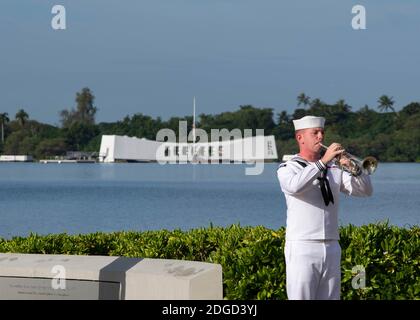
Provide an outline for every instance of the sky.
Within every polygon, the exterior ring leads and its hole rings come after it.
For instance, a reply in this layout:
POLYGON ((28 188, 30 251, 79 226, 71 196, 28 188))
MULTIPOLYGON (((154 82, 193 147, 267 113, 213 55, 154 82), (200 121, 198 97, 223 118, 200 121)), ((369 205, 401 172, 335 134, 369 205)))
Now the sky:
POLYGON ((297 106, 296 98, 301 92, 329 103, 344 99, 356 110, 366 105, 376 109, 378 97, 383 94, 393 96, 397 111, 412 101, 420 101, 418 76, 420 72, 420 0, 371 0, 367 1, 333 0, 306 1, 302 0, 120 0, 0 0, 0 113, 7 112, 11 119, 21 107, 34 119, 44 123, 59 124, 59 111, 75 107, 75 95, 84 87, 90 87, 96 98, 97 122, 110 122, 120 120, 129 115, 140 113, 164 119, 192 114, 192 100, 196 97, 197 113, 213 114, 238 110, 239 106, 250 104, 260 108, 273 108, 275 113, 285 110, 291 113, 297 106), (65 9, 66 30, 53 30, 51 23, 56 15, 51 12, 54 5, 63 5, 65 9), (356 14, 351 11, 355 5, 363 5, 366 11, 366 30, 352 29, 352 21, 356 14))

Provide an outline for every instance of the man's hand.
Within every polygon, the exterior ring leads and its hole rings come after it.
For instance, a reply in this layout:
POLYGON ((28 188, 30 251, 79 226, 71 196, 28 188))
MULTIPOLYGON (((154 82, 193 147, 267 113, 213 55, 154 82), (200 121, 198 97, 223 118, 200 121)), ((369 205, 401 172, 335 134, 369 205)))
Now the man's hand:
POLYGON ((350 167, 351 165, 351 164, 350 160, 346 157, 340 157, 339 160, 339 162, 341 166, 350 167))
POLYGON ((338 143, 332 143, 327 149, 324 155, 321 159, 321 160, 325 165, 336 157, 344 152, 344 150, 340 144, 338 143))

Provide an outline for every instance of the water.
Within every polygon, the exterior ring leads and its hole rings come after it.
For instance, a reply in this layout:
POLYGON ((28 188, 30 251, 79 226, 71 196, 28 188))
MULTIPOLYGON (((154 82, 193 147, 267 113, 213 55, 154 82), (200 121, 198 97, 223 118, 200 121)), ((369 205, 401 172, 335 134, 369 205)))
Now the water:
MULTIPOLYGON (((114 164, 49 164, 27 163, 1 163, 0 168, 0 237, 7 238, 18 235, 24 236, 32 232, 43 234, 66 232, 72 234, 86 233, 99 231, 179 229, 186 230, 198 227, 207 227, 211 224, 223 227, 236 223, 246 226, 262 225, 275 229, 286 224, 286 205, 276 177, 277 164, 265 164, 263 175, 245 176, 246 165, 204 165, 114 164)), ((420 224, 420 164, 381 163, 377 171, 372 177, 374 196, 367 198, 341 197, 339 217, 341 225, 351 224, 360 225, 388 220, 390 224, 407 227, 420 224)))

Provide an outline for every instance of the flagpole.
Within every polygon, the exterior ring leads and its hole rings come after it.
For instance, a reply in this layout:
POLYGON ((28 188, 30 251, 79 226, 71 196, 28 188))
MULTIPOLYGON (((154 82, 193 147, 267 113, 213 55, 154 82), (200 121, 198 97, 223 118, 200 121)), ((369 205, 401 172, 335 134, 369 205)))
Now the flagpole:
POLYGON ((193 122, 192 126, 193 134, 193 141, 195 147, 196 138, 195 125, 196 110, 195 97, 195 96, 193 98, 193 122))

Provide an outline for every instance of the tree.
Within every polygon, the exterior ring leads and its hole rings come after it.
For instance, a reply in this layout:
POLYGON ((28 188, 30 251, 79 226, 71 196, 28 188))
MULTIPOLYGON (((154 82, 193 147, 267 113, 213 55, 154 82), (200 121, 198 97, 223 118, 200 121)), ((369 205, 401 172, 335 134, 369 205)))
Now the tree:
POLYGON ((374 117, 375 111, 370 109, 368 105, 366 105, 363 107, 355 113, 357 121, 357 126, 359 131, 364 130, 368 128, 372 121, 374 121, 374 117))
POLYGON ((404 107, 401 111, 401 113, 407 115, 407 116, 411 116, 415 114, 420 113, 420 103, 416 102, 413 102, 404 107))
POLYGON ((341 99, 337 101, 335 105, 338 112, 342 112, 347 113, 351 111, 351 106, 350 106, 346 103, 344 99, 341 99))
POLYGON ((324 106, 326 119, 327 119, 328 123, 333 124, 341 123, 345 123, 347 119, 350 115, 351 107, 346 103, 344 99, 339 99, 335 104, 331 105, 326 105, 324 106))
POLYGON ((98 109, 93 105, 95 97, 88 87, 84 87, 81 92, 76 93, 76 110, 73 109, 69 111, 67 110, 63 110, 60 112, 61 120, 63 127, 69 127, 75 123, 79 123, 89 125, 93 125, 95 122, 95 115, 98 109))
POLYGON ((240 110, 230 114, 231 120, 233 127, 229 129, 237 128, 241 130, 248 129, 256 130, 257 129, 264 129, 266 134, 271 134, 271 132, 274 128, 275 124, 273 120, 273 110, 270 108, 256 108, 251 105, 241 105, 240 110))
POLYGON ((88 144, 90 140, 99 134, 97 126, 80 122, 76 122, 69 127, 65 129, 65 141, 68 147, 71 147, 75 151, 83 151, 84 147, 88 144))
POLYGON ((4 150, 2 151, 6 154, 11 154, 15 155, 22 154, 20 150, 22 141, 24 140, 26 136, 24 131, 22 130, 18 130, 20 131, 15 131, 10 134, 7 139, 4 145, 4 150))
POLYGON ((292 119, 297 120, 295 119, 299 119, 307 115, 308 115, 309 112, 306 110, 302 108, 297 108, 296 110, 295 108, 293 115, 292 114, 292 119))
POLYGON ((378 108, 381 112, 385 111, 386 113, 388 110, 392 110, 395 114, 395 110, 393 107, 394 104, 393 97, 388 97, 387 95, 383 95, 381 96, 380 96, 377 102, 379 103, 378 108))
POLYGON ((0 113, 0 117, 1 131, 1 140, 3 145, 4 143, 4 125, 11 120, 8 117, 8 113, 0 113))
POLYGON ((68 147, 66 144, 65 140, 62 138, 54 138, 52 139, 46 139, 40 142, 37 146, 34 152, 37 158, 40 159, 44 157, 51 157, 56 156, 65 155, 68 147))
POLYGON ((286 111, 282 111, 282 112, 278 114, 278 122, 279 126, 281 124, 285 124, 289 123, 289 116, 286 111))
POLYGON ((323 109, 325 108, 323 108, 325 105, 323 101, 322 101, 318 98, 315 99, 310 102, 311 110, 320 110, 324 111, 323 109))
POLYGON ((77 109, 81 122, 89 124, 94 124, 95 120, 94 118, 97 111, 97 108, 93 106, 94 101, 95 97, 88 87, 84 87, 86 88, 83 88, 81 93, 77 93, 76 95, 77 109))
POLYGON ((302 103, 305 107, 310 104, 310 97, 305 95, 304 93, 300 93, 297 98, 298 104, 298 108, 302 103))
POLYGON ((290 121, 290 115, 288 115, 286 111, 282 111, 282 112, 277 114, 278 118, 277 119, 277 126, 273 132, 277 139, 279 139, 283 141, 293 138, 294 134, 293 125, 292 126, 292 121, 290 121))
POLYGON ((16 113, 15 117, 16 121, 17 119, 18 121, 22 127, 24 126, 26 122, 29 118, 29 115, 22 109, 21 109, 16 113))

